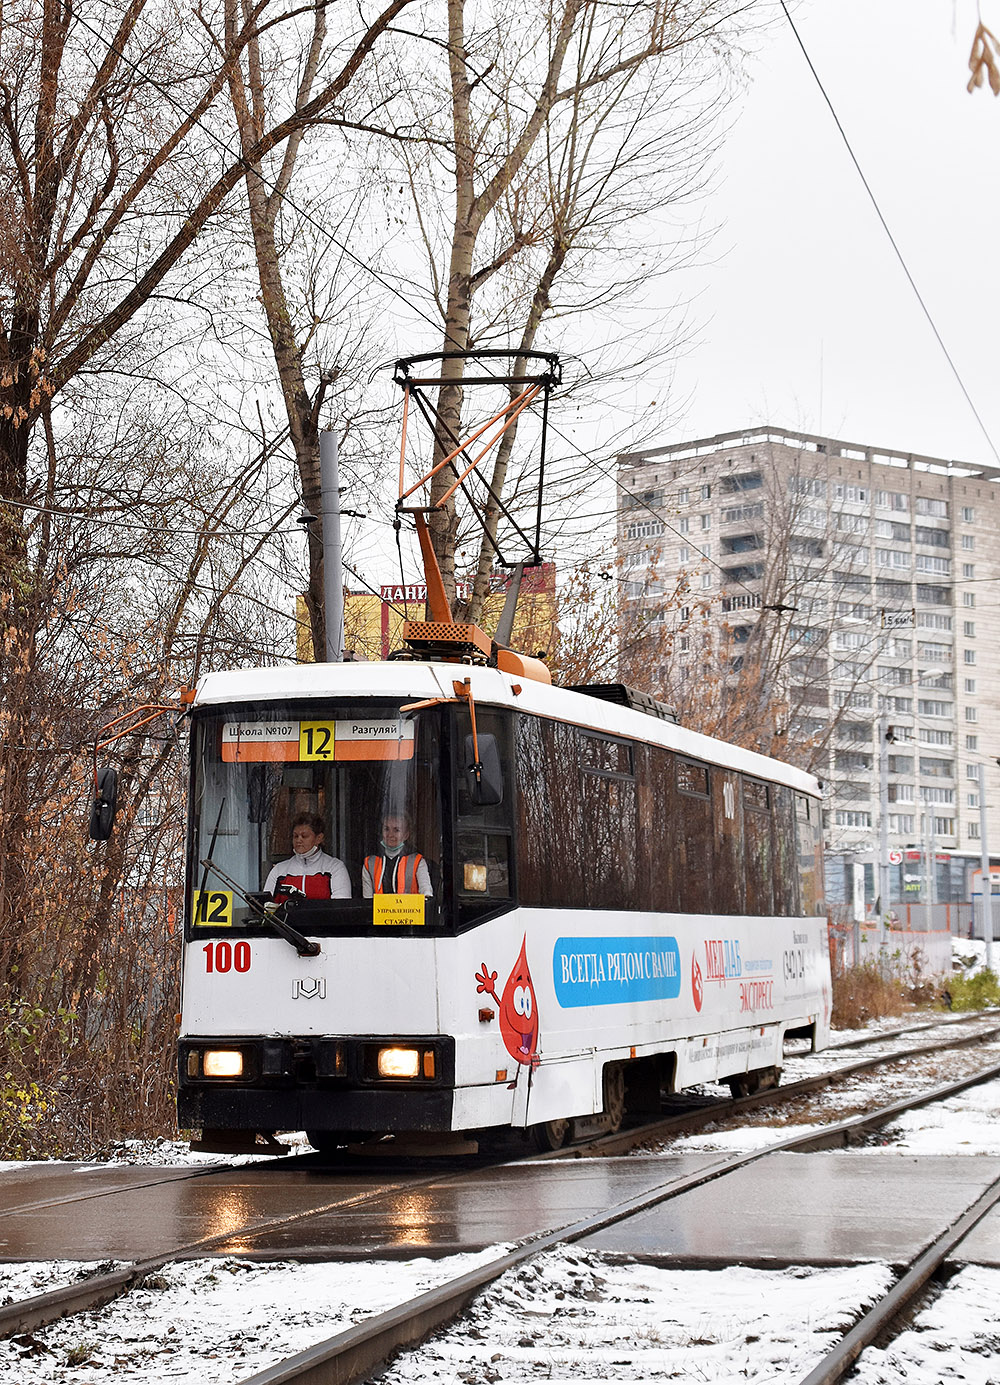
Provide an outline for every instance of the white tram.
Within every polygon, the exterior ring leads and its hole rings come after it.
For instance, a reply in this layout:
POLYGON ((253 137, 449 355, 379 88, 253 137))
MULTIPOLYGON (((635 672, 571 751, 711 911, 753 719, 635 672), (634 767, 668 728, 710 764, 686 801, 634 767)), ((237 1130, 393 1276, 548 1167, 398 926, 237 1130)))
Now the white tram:
POLYGON ((201 680, 193 700, 188 874, 178 1105, 181 1127, 202 1129, 204 1147, 231 1148, 260 1134, 303 1128, 320 1148, 385 1136, 451 1139, 514 1128, 548 1145, 619 1125, 625 1109, 656 1110, 661 1092, 724 1079, 739 1093, 777 1082, 788 1035, 827 1042, 831 999, 817 781, 797 768, 685 730, 647 698, 645 710, 479 665, 400 661, 317 665, 211 674, 201 680), (322 849, 346 867, 351 897, 294 896, 277 910, 252 898, 288 851, 293 823, 304 812, 323 819, 322 849), (422 855, 431 892, 364 895, 361 874, 388 812, 406 818, 407 850, 422 855))

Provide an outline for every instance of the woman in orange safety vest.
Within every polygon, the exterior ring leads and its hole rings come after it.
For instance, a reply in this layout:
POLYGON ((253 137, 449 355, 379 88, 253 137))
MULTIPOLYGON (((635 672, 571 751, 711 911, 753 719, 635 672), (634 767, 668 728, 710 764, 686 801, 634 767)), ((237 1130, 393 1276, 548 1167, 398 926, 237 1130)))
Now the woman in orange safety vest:
POLYGON ((433 893, 426 861, 419 852, 406 852, 406 840, 409 829, 409 820, 404 813, 389 813, 382 819, 381 851, 365 857, 362 875, 362 897, 369 898, 376 894, 421 894, 429 897, 433 893))

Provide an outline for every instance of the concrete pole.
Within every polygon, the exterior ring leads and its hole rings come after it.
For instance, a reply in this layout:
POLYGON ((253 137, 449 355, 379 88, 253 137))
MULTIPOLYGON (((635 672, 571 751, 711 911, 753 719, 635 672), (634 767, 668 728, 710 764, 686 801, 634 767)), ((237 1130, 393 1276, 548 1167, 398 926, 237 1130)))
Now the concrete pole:
POLYGON ((888 741, 888 722, 883 700, 883 709, 878 721, 879 763, 879 819, 877 880, 880 903, 877 940, 880 951, 886 946, 886 932, 885 921, 889 910, 890 870, 888 858, 888 741))
POLYGON ((344 625, 343 575, 339 489, 338 460, 336 434, 331 430, 323 430, 320 434, 320 467, 322 534, 324 573, 325 661, 338 662, 343 661, 344 625))
POLYGON ((925 801, 924 808, 924 848, 927 916, 926 927, 929 932, 932 928, 933 912, 935 901, 935 859, 934 828, 934 805, 925 801))
POLYGON ((981 762, 979 766, 979 810, 981 861, 981 913, 983 921, 986 966, 992 971, 994 966, 993 921, 992 893, 990 877, 990 861, 987 834, 986 803, 986 764, 981 762))

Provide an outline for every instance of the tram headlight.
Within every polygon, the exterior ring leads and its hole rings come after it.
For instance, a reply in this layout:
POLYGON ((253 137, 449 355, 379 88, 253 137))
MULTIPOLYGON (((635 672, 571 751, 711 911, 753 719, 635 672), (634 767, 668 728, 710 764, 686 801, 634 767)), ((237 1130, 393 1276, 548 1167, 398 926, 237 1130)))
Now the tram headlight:
POLYGON ((378 1075, 383 1078, 402 1079, 416 1078, 420 1071, 420 1050, 412 1048, 388 1047, 379 1049, 377 1060, 378 1075))
POLYGON ((243 1075, 243 1055, 241 1050, 205 1050, 203 1056, 203 1076, 211 1078, 228 1078, 239 1077, 243 1075))

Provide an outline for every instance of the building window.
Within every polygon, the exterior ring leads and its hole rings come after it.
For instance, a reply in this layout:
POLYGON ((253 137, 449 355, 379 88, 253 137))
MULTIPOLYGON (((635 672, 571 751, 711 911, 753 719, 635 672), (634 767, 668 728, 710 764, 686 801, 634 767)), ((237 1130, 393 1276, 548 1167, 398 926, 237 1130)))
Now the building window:
POLYGON ((946 501, 929 497, 917 496, 915 502, 915 512, 919 515, 938 517, 948 517, 948 505, 946 501))
POLYGON ((909 507, 909 497, 905 494, 879 490, 876 494, 876 507, 897 511, 907 511, 909 507))
MULTIPOLYGON (((940 700, 918 699, 918 714, 924 716, 937 716, 946 717, 952 714, 952 704, 940 700)), ((970 709, 966 709, 966 719, 969 720, 968 713, 970 709)))
POLYGON ((898 834, 912 834, 914 831, 914 826, 915 820, 914 815, 906 814, 889 814, 889 831, 898 834))
MULTIPOLYGON (((901 550, 876 549, 876 563, 878 567, 889 567, 899 569, 908 569, 910 565, 910 556, 908 552, 901 550)), ((842 545, 836 545, 838 550, 842 549, 842 545)), ((839 550, 837 556, 844 556, 839 550)))
POLYGON ((932 745, 952 745, 953 741, 953 733, 950 731, 930 729, 921 729, 920 734, 920 740, 923 744, 932 745))
POLYGON ((973 707, 966 707, 964 715, 966 722, 973 723, 978 721, 978 715, 977 708, 973 707))
POLYGON ((867 503, 869 499, 869 493, 867 489, 857 486, 838 483, 835 486, 835 499, 851 503, 867 503))
POLYGON ((918 641, 918 658, 933 662, 950 662, 951 646, 941 643, 918 641))
POLYGON ((951 568, 951 561, 947 558, 923 554, 916 554, 915 567, 917 571, 946 575, 950 574, 951 568))
POLYGON ((929 527, 917 525, 915 531, 915 539, 918 544, 922 544, 939 547, 950 547, 950 531, 943 529, 934 529, 929 527))
POLYGON ((682 505, 689 503, 689 490, 686 488, 682 488, 677 495, 677 504, 682 505))
POLYGON ((963 522, 970 523, 974 522, 975 514, 974 507, 966 506, 962 508, 961 513, 963 522))
POLYGON ((964 534, 962 537, 962 545, 963 550, 974 550, 975 546, 975 537, 970 534, 964 534))
POLYGON ((844 810, 835 812, 835 822, 837 826, 853 828, 871 828, 871 812, 851 810, 844 810))
MULTIPOLYGON (((966 735, 965 740, 965 746, 967 751, 978 752, 978 735, 966 735)), ((974 770, 978 779, 978 773, 975 766, 968 766, 966 770, 974 770)))
POLYGON ((949 605, 950 588, 922 583, 917 583, 916 594, 918 600, 930 604, 949 605))
POLYGON ((963 631, 966 638, 975 638, 975 621, 963 621, 963 631))
POLYGON ((712 575, 706 572, 702 577, 701 585, 703 590, 709 590, 712 586, 712 575))
POLYGON ((969 821, 967 824, 967 836, 973 840, 978 840, 980 836, 980 825, 978 821, 969 821))
POLYGON ((979 796, 978 792, 969 792, 967 795, 967 806, 971 808, 979 808, 980 804, 979 796))
POLYGON ((711 497, 711 485, 706 483, 701 485, 700 492, 700 496, 702 500, 709 500, 711 497))
POLYGON ((626 538, 633 539, 661 536, 665 531, 664 523, 653 520, 648 520, 636 523, 629 524, 626 529, 626 538))
POLYGON ((975 607, 975 594, 970 592, 964 592, 962 598, 963 607, 975 607))
POLYGON ((975 694, 976 690, 976 680, 973 678, 966 678, 964 681, 964 691, 968 694, 975 694))
POLYGON ((690 522, 687 517, 682 517, 678 523, 678 529, 680 534, 685 535, 689 534, 690 522))
POLYGON ((687 546, 683 546, 679 549, 678 560, 680 564, 687 564, 690 560, 690 550, 687 546))
POLYGON ((975 578, 975 565, 971 563, 962 563, 962 573, 963 579, 969 579, 971 580, 975 578))
POLYGON ((944 836, 950 836, 954 835, 954 818, 938 817, 934 816, 934 831, 935 835, 944 836))
POLYGON ((707 514, 700 515, 700 526, 702 531, 708 531, 711 527, 711 516, 707 514))
POLYGON ((963 652, 963 660, 966 665, 972 665, 976 663, 976 649, 965 649, 963 652))

